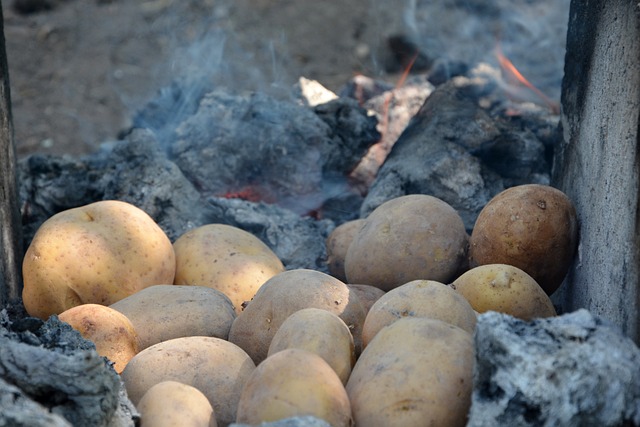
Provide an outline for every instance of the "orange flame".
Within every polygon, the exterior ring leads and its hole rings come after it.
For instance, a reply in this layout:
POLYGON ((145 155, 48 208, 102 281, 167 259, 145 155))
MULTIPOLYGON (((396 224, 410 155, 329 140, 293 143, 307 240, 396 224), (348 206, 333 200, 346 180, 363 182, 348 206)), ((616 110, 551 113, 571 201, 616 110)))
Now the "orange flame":
POLYGON ((503 72, 511 82, 522 85, 530 90, 547 105, 554 114, 559 114, 560 110, 559 104, 548 97, 525 78, 515 66, 503 53, 499 45, 496 48, 495 53, 496 57, 503 72))

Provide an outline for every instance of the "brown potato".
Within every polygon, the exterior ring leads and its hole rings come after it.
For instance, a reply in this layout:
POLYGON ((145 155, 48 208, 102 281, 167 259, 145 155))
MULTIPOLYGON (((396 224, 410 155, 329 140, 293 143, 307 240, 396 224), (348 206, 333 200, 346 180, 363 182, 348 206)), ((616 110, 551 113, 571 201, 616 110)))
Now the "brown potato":
POLYGON ((357 360, 346 387, 350 400, 356 426, 379 427, 465 426, 471 402, 474 358, 473 342, 471 334, 457 327, 436 319, 408 317, 397 321, 379 331, 357 360))
POLYGON ((176 266, 175 285, 194 285, 207 286, 221 291, 231 299, 237 313, 241 312, 243 303, 250 300, 265 281, 284 270, 283 264, 271 249, 254 235, 235 227, 223 224, 209 224, 189 231, 176 240, 174 246, 176 257, 176 266))
POLYGON ((355 236, 347 252, 345 263, 346 275, 349 283, 367 284, 379 287, 387 291, 415 279, 433 280, 445 283, 454 278, 466 265, 466 252, 468 237, 462 220, 456 211, 444 201, 428 195, 415 194, 396 198, 383 203, 368 216, 364 225, 355 236))
POLYGON ((121 373, 129 361, 139 352, 140 342, 135 328, 126 316, 119 312, 106 306, 95 304, 83 304, 71 308, 58 315, 60 320, 69 324, 81 334, 84 338, 93 342, 99 355, 107 358, 114 363, 115 372, 121 373))
POLYGON ((24 288, 22 296, 25 308, 30 315, 44 319, 53 314, 58 314, 74 306, 89 303, 109 305, 146 287, 161 283, 173 283, 175 271, 175 257, 171 243, 161 228, 142 210, 128 203, 117 201, 102 201, 61 212, 51 217, 40 226, 27 250, 23 263, 24 288))
POLYGON ((475 331, 476 315, 472 307, 466 299, 449 287, 439 282, 423 280, 415 280, 398 287, 388 292, 378 300, 368 312, 363 329, 363 343, 365 347, 381 329, 402 318, 409 317, 424 317, 438 319, 459 327, 471 334, 475 331))
POLYGON ((342 224, 335 228, 329 235, 326 240, 327 262, 327 266, 330 274, 342 281, 346 281, 346 276, 344 266, 344 262, 348 248, 352 241, 354 236, 365 223, 365 219, 356 219, 342 224))
POLYGON ((451 284, 452 288, 467 299, 475 311, 482 313, 489 311, 496 311, 508 314, 526 320, 535 318, 556 316, 556 311, 549 297, 533 278, 525 272, 516 267, 502 264, 490 264, 473 268, 462 275, 451 284))
POLYGON ((353 284, 346 284, 358 297, 364 308, 367 313, 373 305, 379 298, 385 294, 385 291, 377 287, 371 285, 353 284))
POLYGON ((142 290, 111 305, 110 307, 124 314, 134 326, 140 338, 141 350, 160 342, 175 338, 190 336, 208 336, 227 339, 231 325, 236 316, 231 300, 221 292, 208 287, 199 286, 155 285, 142 290))
POLYGON ((234 321, 229 334, 229 340, 244 349, 257 364, 266 358, 273 337, 285 319, 298 310, 313 307, 327 310, 337 315, 346 323, 353 335, 357 354, 361 348, 361 328, 366 314, 357 296, 343 283, 330 275, 312 270, 301 269, 285 271, 271 278, 260 288, 253 299, 234 321))
POLYGON ((324 420, 334 427, 351 427, 352 423, 349 399, 342 383, 335 372, 320 356, 302 349, 286 349, 269 357, 256 368, 247 381, 238 404, 237 422, 255 425, 265 422, 275 421, 296 416, 314 416, 324 420))
POLYGON ((481 211, 476 221, 470 240, 469 258, 471 267, 488 264, 507 264, 520 268, 533 277, 548 295, 552 295, 562 283, 570 267, 576 250, 578 238, 578 227, 575 209, 569 198, 559 190, 549 186, 534 184, 528 184, 510 188, 496 195, 481 211))
POLYGON ((321 356, 334 370, 345 385, 355 361, 354 341, 350 331, 346 324, 335 314, 326 310, 317 308, 307 308, 295 312, 286 319, 275 334, 270 344, 267 357, 289 348, 297 348, 309 351, 321 356))
POLYGON ((207 397, 197 389, 188 385, 174 381, 163 381, 151 387, 142 397, 137 407, 141 415, 141 427, 218 427, 213 409, 207 397))
POLYGON ((211 337, 184 337, 158 343, 144 350, 131 359, 121 375, 129 397, 134 404, 138 404, 143 395, 153 386, 163 381, 172 380, 194 387, 207 396, 215 414, 217 423, 222 427, 234 422, 241 391, 255 366, 250 357, 241 349, 228 341, 211 337))

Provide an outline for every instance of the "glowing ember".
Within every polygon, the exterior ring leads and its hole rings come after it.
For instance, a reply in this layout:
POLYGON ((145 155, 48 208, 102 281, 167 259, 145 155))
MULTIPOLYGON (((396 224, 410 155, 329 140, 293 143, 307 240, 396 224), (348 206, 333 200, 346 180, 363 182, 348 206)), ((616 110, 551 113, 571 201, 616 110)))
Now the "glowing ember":
POLYGON ((501 69, 504 73, 505 77, 509 81, 511 85, 520 85, 525 87, 531 91, 555 114, 559 114, 560 110, 559 104, 551 99, 526 79, 509 59, 503 54, 499 44, 498 44, 495 50, 495 54, 501 69))

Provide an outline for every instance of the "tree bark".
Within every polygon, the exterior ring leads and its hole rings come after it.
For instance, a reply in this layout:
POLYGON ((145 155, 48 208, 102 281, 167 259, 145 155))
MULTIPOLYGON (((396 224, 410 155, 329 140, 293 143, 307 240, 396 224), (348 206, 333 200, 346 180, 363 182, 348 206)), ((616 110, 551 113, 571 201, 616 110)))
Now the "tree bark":
POLYGON ((22 285, 20 263, 22 255, 22 233, 18 202, 16 183, 15 156, 8 67, 4 34, 2 7, 0 4, 0 308, 11 302, 19 299, 22 285))
POLYGON ((567 312, 583 307, 620 326, 626 335, 640 343, 639 291, 640 255, 640 212, 638 203, 640 187, 640 7, 637 1, 623 0, 572 0, 571 4, 563 85, 561 122, 564 134, 563 142, 554 159, 553 183, 575 202, 580 224, 580 241, 576 259, 565 283, 554 298, 567 312))

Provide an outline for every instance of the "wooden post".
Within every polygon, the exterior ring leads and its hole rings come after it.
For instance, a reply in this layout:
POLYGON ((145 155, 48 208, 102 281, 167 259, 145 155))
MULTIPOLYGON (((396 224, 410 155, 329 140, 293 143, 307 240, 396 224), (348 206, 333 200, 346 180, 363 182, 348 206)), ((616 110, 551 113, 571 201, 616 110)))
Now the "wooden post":
POLYGON ((577 257, 565 284, 554 298, 567 312, 583 307, 621 327, 624 333, 640 343, 640 208, 639 204, 640 184, 640 3, 628 0, 572 0, 571 5, 562 96, 562 110, 563 143, 555 156, 553 182, 575 202, 580 224, 580 241, 577 257))
POLYGON ((21 270, 20 266, 22 255, 22 233, 16 184, 15 153, 11 107, 9 77, 4 32, 2 6, 0 4, 0 309, 8 303, 19 299, 22 285, 21 270))

